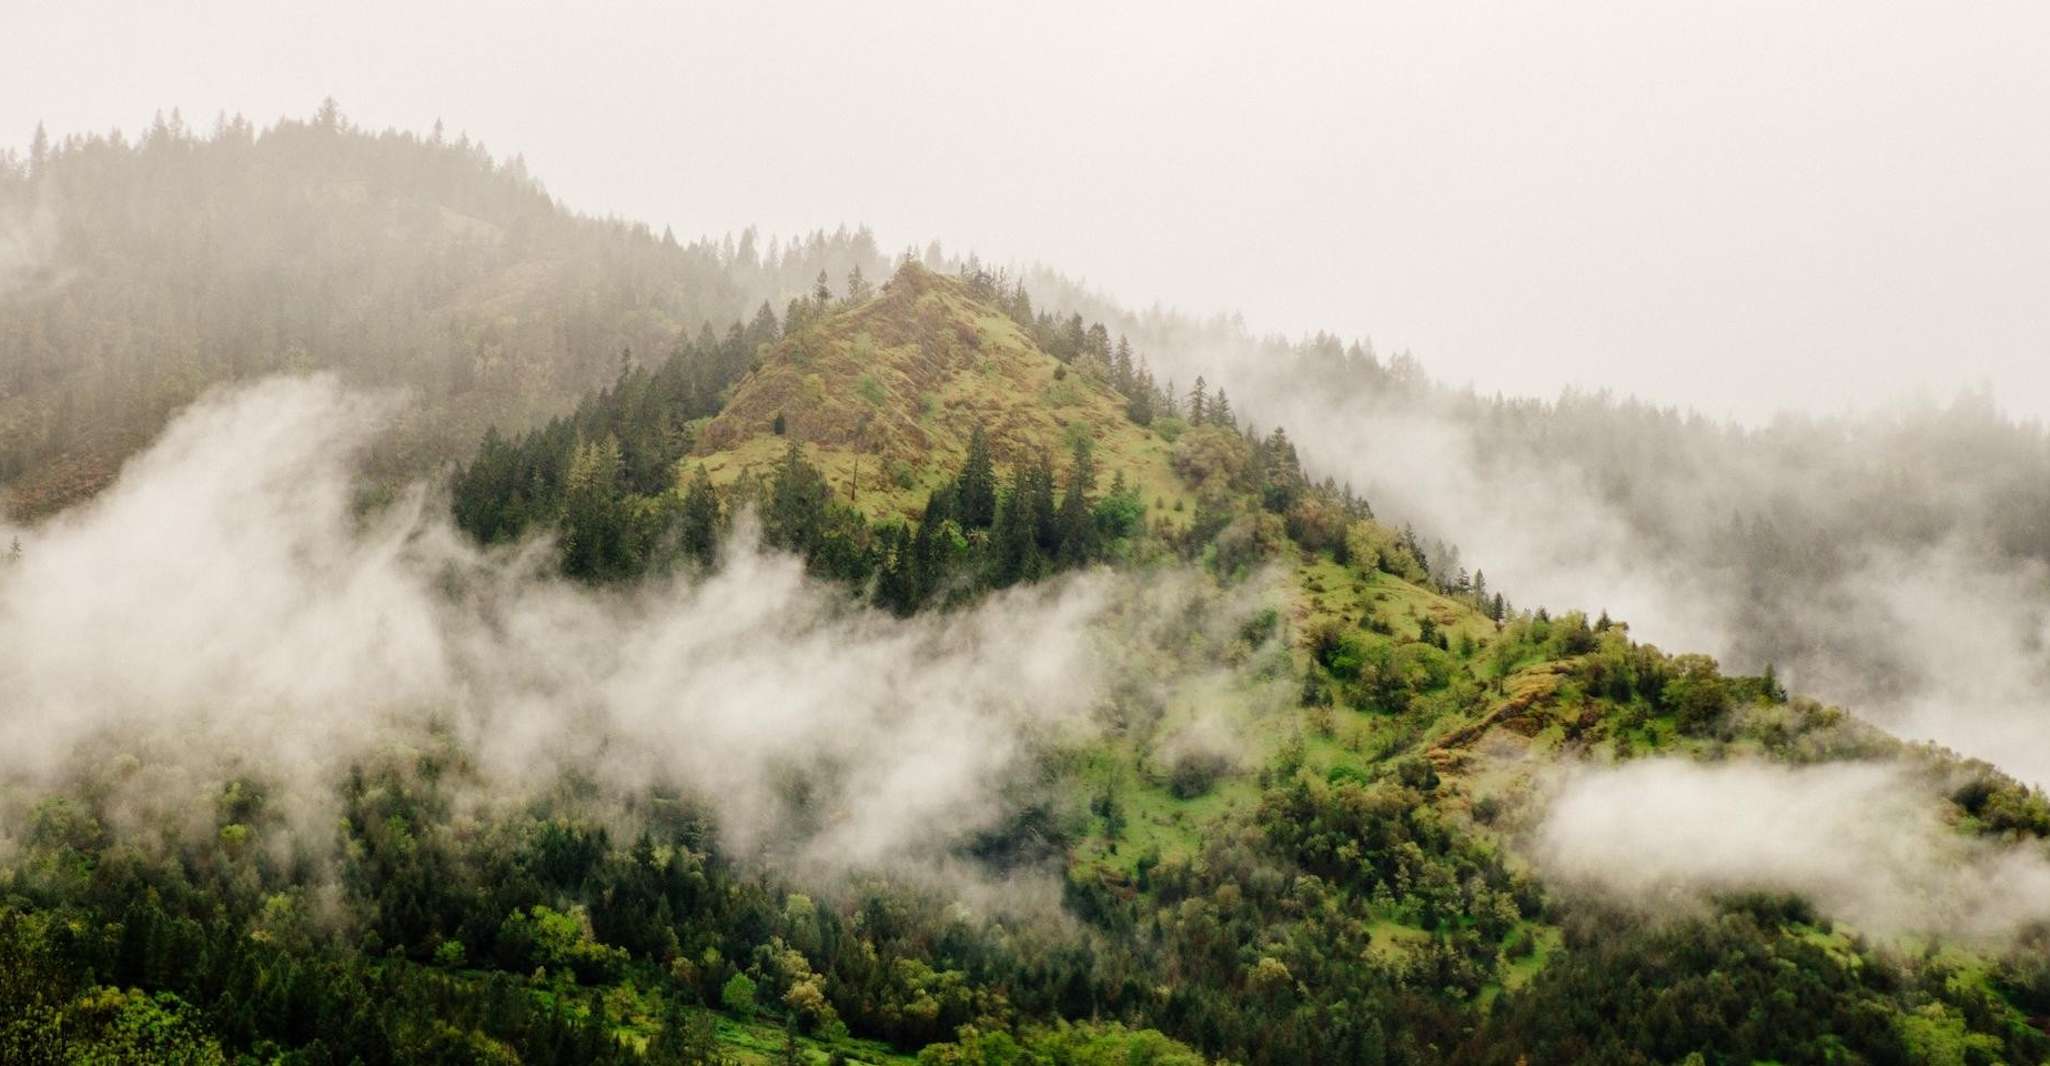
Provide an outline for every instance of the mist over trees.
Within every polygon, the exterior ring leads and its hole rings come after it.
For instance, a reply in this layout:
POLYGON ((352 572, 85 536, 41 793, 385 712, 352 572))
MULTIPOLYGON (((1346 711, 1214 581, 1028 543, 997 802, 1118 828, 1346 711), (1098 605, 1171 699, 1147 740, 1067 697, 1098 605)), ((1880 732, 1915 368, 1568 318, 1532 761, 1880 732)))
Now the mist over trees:
POLYGON ((492 424, 518 430, 561 412, 614 375, 622 350, 653 363, 709 326, 718 332, 811 285, 818 272, 881 271, 883 260, 867 230, 817 233, 779 245, 752 234, 686 243, 637 223, 579 216, 554 202, 517 157, 496 162, 482 144, 440 127, 426 135, 354 128, 331 102, 310 119, 284 119, 266 127, 225 115, 200 132, 173 111, 132 140, 117 133, 40 136, 28 155, 0 157, 0 231, 17 233, 0 293, 0 481, 11 483, 15 512, 38 515, 95 489, 175 411, 216 383, 282 372, 332 369, 357 383, 408 388, 423 399, 417 420, 397 428, 380 447, 378 464, 392 475, 418 473, 465 454, 492 424))
POLYGON ((0 557, 0 1061, 399 1062, 1371 1063, 1575 1061, 2041 1062, 2050 1007, 2050 798, 1995 766, 1899 740, 1795 689, 1830 663, 1879 692, 2039 694, 2050 491, 2045 435, 1978 400, 1891 416, 1734 427, 1602 395, 1487 400, 1361 341, 1257 339, 1236 319, 1126 310, 1047 269, 951 258, 937 243, 885 255, 868 231, 690 241, 572 212, 462 135, 362 131, 330 104, 309 119, 192 133, 174 112, 140 137, 42 137, 0 163, 0 470, 23 541, 0 557), (1663 634, 1704 634, 1721 662, 1663 634))
MULTIPOLYGON (((2012 418, 1983 390, 1840 416, 1786 414, 1752 427, 1599 391, 1566 390, 1554 400, 1494 396, 1434 381, 1417 357, 1322 333, 1299 339, 1255 335, 1235 316, 1197 317, 1158 307, 1132 312, 1041 267, 1026 282, 1043 301, 1084 309, 1152 354, 1161 374, 1227 384, 1245 417, 1282 423, 1296 436, 1308 473, 1355 485, 1389 521, 1420 530, 1420 542, 1456 541, 1471 566, 1535 603, 1615 612, 1661 643, 1709 648, 1749 670, 1775 665, 1805 687, 1860 706, 1899 728, 1994 758, 2039 780, 2050 774, 2040 710, 2050 691, 2042 634, 2050 618, 2050 435, 2040 423, 2012 418)), ((1460 582, 1458 558, 1443 551, 1420 553, 1441 586, 1460 582)))

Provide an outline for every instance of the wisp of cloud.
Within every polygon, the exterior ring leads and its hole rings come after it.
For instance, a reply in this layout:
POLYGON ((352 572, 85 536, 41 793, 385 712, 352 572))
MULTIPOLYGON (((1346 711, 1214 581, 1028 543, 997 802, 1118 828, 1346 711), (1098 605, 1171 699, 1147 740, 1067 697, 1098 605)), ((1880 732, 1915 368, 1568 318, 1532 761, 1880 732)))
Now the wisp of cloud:
POLYGON ((834 870, 932 854, 1002 813, 1002 792, 1035 744, 1090 725, 1108 667, 1091 645, 1114 578, 1099 573, 1000 594, 970 609, 904 621, 851 605, 844 592, 807 580, 797 559, 760 552, 739 535, 712 574, 599 591, 546 575, 544 544, 510 552, 481 552, 455 532, 424 490, 367 517, 353 508, 353 463, 395 406, 319 377, 279 379, 213 395, 186 413, 97 500, 36 530, 19 565, 0 577, 1 780, 47 786, 126 757, 130 794, 112 806, 160 818, 184 805, 202 808, 224 778, 253 767, 278 784, 280 804, 309 830, 331 832, 331 788, 345 764, 390 745, 417 744, 431 727, 455 735, 488 801, 530 796, 572 770, 612 789, 683 788, 714 803, 730 842, 834 870), (806 830, 792 830, 791 781, 806 783, 806 830))
POLYGON ((1878 934, 1940 934, 1982 941, 2006 938, 2050 919, 2050 857, 2039 843, 2009 845, 1966 836, 1942 820, 1928 784, 1897 763, 1840 763, 1793 767, 1751 762, 1705 764, 1673 759, 1653 759, 1572 773, 1551 798, 1531 844, 1541 869, 1560 886, 1647 907, 1740 892, 1794 893, 1810 899, 1825 914, 1878 934))

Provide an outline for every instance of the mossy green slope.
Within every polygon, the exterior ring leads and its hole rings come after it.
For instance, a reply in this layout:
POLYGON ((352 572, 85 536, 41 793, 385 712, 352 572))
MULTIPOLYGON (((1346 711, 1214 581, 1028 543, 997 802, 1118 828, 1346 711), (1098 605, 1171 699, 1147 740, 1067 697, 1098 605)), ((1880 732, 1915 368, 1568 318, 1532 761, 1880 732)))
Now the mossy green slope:
POLYGON ((722 488, 750 474, 767 478, 791 441, 799 442, 839 495, 873 518, 913 517, 931 491, 959 470, 976 427, 983 429, 1000 469, 1030 461, 1043 451, 1062 459, 1078 435, 1090 439, 1104 484, 1119 473, 1141 490, 1150 507, 1164 515, 1185 516, 1192 494, 1173 471, 1171 442, 1126 418, 1125 400, 1104 382, 1043 352, 1001 310, 975 298, 965 284, 910 263, 875 296, 802 325, 771 348, 735 388, 721 412, 700 427, 692 453, 679 464, 682 479, 701 465, 722 488))

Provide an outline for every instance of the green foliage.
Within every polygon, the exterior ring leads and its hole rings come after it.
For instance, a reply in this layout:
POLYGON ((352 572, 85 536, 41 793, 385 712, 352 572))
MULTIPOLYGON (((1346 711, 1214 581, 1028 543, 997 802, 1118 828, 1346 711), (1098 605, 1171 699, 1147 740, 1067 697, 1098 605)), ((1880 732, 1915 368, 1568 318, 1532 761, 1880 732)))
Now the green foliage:
POLYGON ((613 385, 584 400, 575 413, 511 442, 490 430, 471 463, 457 472, 453 486, 453 513, 459 527, 485 543, 513 542, 540 528, 556 531, 566 574, 593 581, 626 579, 668 565, 678 550, 702 563, 712 558, 708 530, 718 525, 714 498, 699 495, 695 502, 677 491, 677 465, 690 445, 692 420, 714 413, 725 377, 745 366, 740 353, 775 338, 773 316, 745 329, 737 323, 724 341, 715 340, 709 330, 682 344, 660 368, 650 371, 624 363, 613 385))
POLYGON ((972 432, 965 465, 956 480, 953 498, 955 514, 964 528, 972 530, 989 528, 995 521, 997 510, 997 481, 985 433, 978 425, 972 432))
POLYGON ((684 555, 703 566, 709 566, 715 561, 722 524, 722 510, 719 498, 703 467, 698 466, 684 496, 680 518, 680 545, 684 555))
POLYGON ((973 1026, 964 1026, 953 1043, 930 1045, 919 1054, 920 1066, 1206 1066, 1209 1060, 1192 1049, 1154 1030, 1130 1030, 1116 1023, 1062 1024, 1052 1028, 1032 1028, 1015 1038, 1006 1032, 984 1032, 973 1026))
POLYGON ((1673 714, 1683 730, 1698 733, 1715 724, 1732 706, 1725 681, 1719 674, 1714 659, 1701 655, 1683 655, 1674 660, 1667 679, 1660 688, 1659 703, 1669 713, 1673 714))
POLYGON ((1210 751, 1187 751, 1174 758, 1169 775, 1169 789, 1177 798, 1188 799, 1203 795, 1211 791, 1219 777, 1228 769, 1229 763, 1221 753, 1210 751))
POLYGON ((752 1015, 756 1007, 756 984, 745 975, 740 973, 735 973, 723 985, 720 992, 720 1004, 726 1011, 745 1017, 752 1015))
POLYGON ((1845 955, 1815 943, 1769 909, 1729 911, 1712 920, 1676 918, 1660 924, 1615 928, 1613 915, 1589 914, 1567 923, 1565 952, 1527 991, 1507 998, 1472 1044, 1481 1061, 1510 1063, 1517 1048, 1535 1061, 1611 1059, 1622 1056, 1674 1062, 1694 1052, 1721 1061, 1841 1061, 1900 1062, 2039 1061, 2050 1052, 2050 1038, 2024 1025, 2005 1025, 2002 1010, 1961 997, 1964 989, 1917 977, 1888 956, 1859 952, 1845 955))
POLYGON ((629 959, 626 951, 597 942, 587 913, 580 907, 562 913, 543 905, 535 905, 524 912, 514 911, 498 929, 497 940, 500 957, 510 968, 523 969, 531 966, 571 970, 582 983, 604 983, 616 977, 629 959))
MULTIPOLYGON (((1188 697, 1136 682, 1107 697, 1101 738, 1042 737, 996 818, 933 849, 992 878, 1052 876, 1068 922, 966 908, 918 877, 886 867, 801 895, 757 857, 723 851, 719 825, 670 794, 601 795, 577 780, 527 807, 478 814, 451 791, 465 759, 382 756, 336 783, 334 847, 293 835, 252 775, 223 785, 203 833, 136 844, 116 791, 91 782, 58 796, 1 794, 16 812, 0 877, 0 1062, 709 1062, 737 1048, 752 1060, 911 1054, 928 1063, 1075 1063, 1557 1061, 2042 1062, 2050 1048, 2028 1019, 2050 1014, 2050 970, 2040 960, 1913 955, 1822 931, 1802 900, 1723 899, 1682 914, 1620 914, 1549 895, 1509 848, 1530 811, 1483 771, 1482 736, 1581 753, 1754 751, 1794 760, 1894 751, 1832 710, 1786 694, 1773 674, 1730 678, 1705 656, 1666 657, 1607 620, 1517 612, 1450 548, 1376 521, 1364 500, 1306 477, 1286 432, 1242 429, 1223 389, 1165 387, 1107 327, 1034 307, 1024 288, 975 268, 944 284, 912 267, 891 282, 933 297, 892 320, 855 263, 843 302, 806 258, 783 326, 766 305, 725 332, 679 332, 678 277, 720 279, 642 241, 561 218, 536 190, 441 149, 375 148, 327 118, 275 134, 278 159, 337 149, 344 174, 377 153, 444 164, 479 217, 517 233, 434 269, 402 258, 390 273, 443 300, 526 262, 501 247, 614 249, 627 262, 544 310, 517 293, 546 349, 530 363, 493 318, 402 313, 358 358, 337 345, 373 319, 259 325, 365 377, 441 375, 435 411, 462 411, 419 454, 498 421, 452 484, 457 523, 485 544, 552 535, 566 575, 606 583, 715 560, 730 514, 757 505, 768 542, 886 610, 908 615, 1075 568, 1179 553, 1229 580, 1275 562, 1296 571, 1295 601, 1187 628, 1188 640, 1232 678, 1220 715, 1248 690, 1281 698, 1242 717, 1245 770, 1160 728, 1188 697), (1019 340, 1027 415, 975 392, 907 376, 893 357, 945 351, 967 377, 1006 383, 992 339, 1019 340), (758 399, 745 433, 716 441, 741 382, 784 372, 791 390, 758 399), (921 508, 857 509, 879 484, 830 449, 836 432, 894 494, 933 485, 921 508), (548 396, 594 388, 574 412, 533 428, 548 396), (890 453, 867 435, 890 418, 894 433, 944 442, 890 453), (646 304, 660 321, 643 330, 605 325, 646 304), (625 334, 659 364, 610 361, 625 334), (741 473, 723 448, 753 443, 758 470, 741 473), (933 469, 928 455, 955 455, 968 434, 960 469, 933 469), (428 353, 420 371, 393 357, 410 345, 428 353)), ((249 350, 208 335, 190 372, 150 378, 127 349, 71 369, 36 340, 0 404, 0 465, 39 463, 84 439, 63 398, 136 381, 140 427, 200 382, 267 368, 226 366, 214 353, 249 350)), ((1943 765, 1960 832, 2050 834, 2050 803, 1987 767, 1943 765)), ((138 166, 125 148, 102 147, 112 164, 64 153, 91 200, 93 168, 138 166)), ((327 211, 315 246, 377 253, 374 226, 360 249, 327 211)), ((94 332, 57 314, 48 321, 83 352, 94 332)), ((129 274, 139 302, 156 307, 164 279, 129 274)), ((118 294, 93 279, 82 305, 106 309, 118 294)))

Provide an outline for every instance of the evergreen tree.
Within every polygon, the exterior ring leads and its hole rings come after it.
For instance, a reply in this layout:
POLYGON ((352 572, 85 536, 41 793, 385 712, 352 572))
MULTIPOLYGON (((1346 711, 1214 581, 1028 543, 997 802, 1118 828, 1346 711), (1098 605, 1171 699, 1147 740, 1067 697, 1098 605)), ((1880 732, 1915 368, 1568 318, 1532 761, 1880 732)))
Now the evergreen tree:
POLYGON ((1050 456, 1042 449, 1036 460, 1023 470, 1021 480, 1039 556, 1043 559, 1057 558, 1060 546, 1060 532, 1054 474, 1050 456))
POLYGON ((956 512, 963 527, 970 530, 987 528, 996 520, 997 492, 996 477, 985 433, 979 424, 972 432, 964 467, 957 480, 954 503, 956 512))
MULTIPOLYGON (((1001 588, 1032 578, 1039 570, 1039 557, 1028 500, 1020 485, 1003 494, 989 538, 990 548, 989 582, 992 587, 1001 588)), ((1025 475, 1022 466, 1013 480, 1022 481, 1025 475)))
POLYGON ((1127 416, 1140 425, 1150 425, 1154 417, 1162 412, 1157 400, 1157 390, 1150 366, 1141 356, 1135 369, 1132 389, 1127 407, 1127 416))
POLYGON ((1398 537, 1398 546, 1407 551, 1427 575, 1431 571, 1428 555, 1418 539, 1413 528, 1406 522, 1398 537))
POLYGON ((859 303, 867 300, 872 294, 872 287, 865 277, 858 263, 850 271, 847 281, 848 300, 852 303, 859 303))
POLYGON ((950 520, 951 494, 943 490, 932 493, 911 542, 913 569, 912 593, 914 602, 922 604, 938 592, 946 581, 948 568, 952 560, 952 536, 946 531, 950 520))
POLYGON ((660 1031, 648 1041, 644 1055, 646 1061, 659 1066, 691 1066, 712 1061, 709 1054, 714 1048, 704 1046, 701 1037, 701 1027, 694 1025, 689 1013, 679 999, 671 998, 665 1001, 660 1031))
POLYGON ((1199 374, 1189 395, 1187 420, 1192 425, 1205 425, 1208 419, 1206 385, 1204 378, 1199 374))
POLYGON ((1086 436, 1077 436, 1067 480, 1057 513, 1060 559, 1067 566, 1078 566, 1090 560, 1095 555, 1095 530, 1089 493, 1093 490, 1096 476, 1090 441, 1086 436))
POLYGON ((1082 316, 1077 312, 1071 316, 1062 327, 1053 354, 1065 362, 1070 362, 1085 352, 1087 344, 1087 336, 1082 316))
MULTIPOLYGON (((766 299, 759 306, 745 332, 749 356, 753 356, 755 347, 764 344, 772 343, 780 337, 781 330, 774 312, 766 299)), ((709 348, 708 344, 702 346, 709 348)))
POLYGON ((38 121, 32 139, 29 158, 29 176, 33 179, 41 175, 47 163, 49 155, 49 139, 44 124, 38 121))
POLYGON ((901 526, 893 524, 884 528, 879 535, 880 564, 874 594, 876 604, 900 616, 908 616, 917 609, 917 566, 911 538, 901 526))
POLYGON ((1107 329, 1100 321, 1089 325, 1084 344, 1085 353, 1107 361, 1111 359, 1111 349, 1107 329))
POLYGON ((1212 424, 1227 428, 1236 428, 1236 420, 1231 408, 1226 391, 1220 387, 1212 404, 1209 416, 1209 420, 1212 424))
POLYGON ((684 496, 680 531, 681 547, 685 554, 702 565, 708 566, 714 562, 721 516, 719 499, 704 467, 699 465, 684 496))
POLYGON ((817 277, 812 297, 816 309, 823 311, 831 306, 833 294, 830 288, 829 279, 826 271, 822 268, 817 277))
POLYGON ((609 434, 600 440, 584 443, 577 448, 567 474, 563 504, 563 570, 569 576, 590 579, 607 579, 624 575, 629 569, 619 507, 619 486, 621 455, 618 441, 609 434))
POLYGON ((798 441, 792 439, 789 444, 784 458, 774 475, 766 521, 768 540, 775 546, 809 555, 820 543, 827 517, 830 489, 822 473, 803 458, 798 441))

